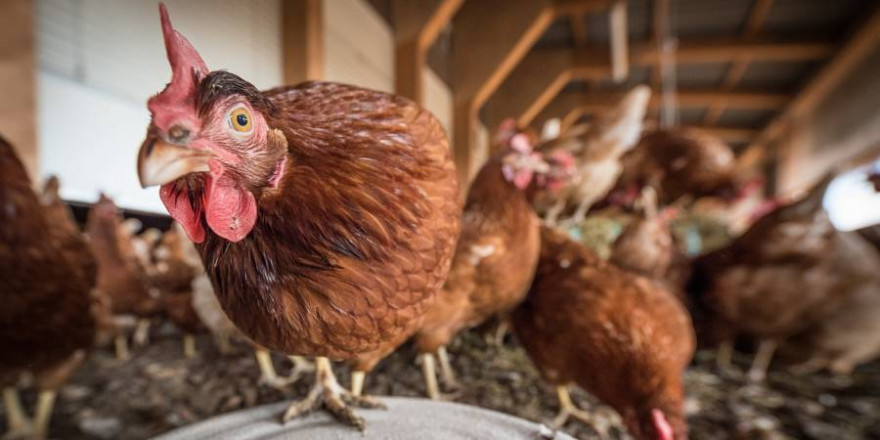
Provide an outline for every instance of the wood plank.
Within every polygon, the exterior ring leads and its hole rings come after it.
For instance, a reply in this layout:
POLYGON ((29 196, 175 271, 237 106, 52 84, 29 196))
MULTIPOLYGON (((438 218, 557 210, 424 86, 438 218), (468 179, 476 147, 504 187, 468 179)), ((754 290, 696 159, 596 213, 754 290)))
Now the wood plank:
MULTIPOLYGON (((717 40, 681 41, 676 52, 676 60, 677 64, 717 63, 728 62, 739 59, 753 61, 807 61, 828 58, 836 52, 834 44, 826 42, 778 42, 755 40, 726 40, 717 40)), ((639 65, 654 66, 659 65, 661 56, 659 49, 652 43, 642 43, 633 48, 631 62, 639 65)))
POLYGON ((284 83, 292 85, 305 81, 323 79, 325 66, 324 57, 324 43, 323 0, 282 0, 282 48, 284 71, 284 83))
POLYGON ((423 82, 427 53, 431 46, 442 30, 450 21, 465 0, 426 0, 419 2, 408 0, 395 0, 393 7, 395 27, 395 87, 396 93, 414 100, 420 104, 424 104, 424 86, 423 82))
POLYGON ((625 80, 629 72, 627 21, 627 2, 624 0, 618 0, 614 2, 609 14, 610 38, 610 46, 612 70, 612 77, 615 82, 621 82, 625 80))
POLYGON ((34 183, 39 185, 39 152, 37 140, 37 112, 36 85, 37 71, 34 6, 33 0, 24 0, 5 3, 0 18, 0 83, 7 85, 0 100, 0 134, 13 145, 34 183))
MULTIPOLYGON (((759 32, 773 4, 774 0, 756 0, 751 8, 743 30, 742 35, 745 38, 755 37, 759 32)), ((735 88, 748 68, 749 62, 745 60, 734 60, 729 68, 721 85, 721 90, 729 91, 735 88)), ((717 123, 725 108, 722 104, 721 106, 710 107, 704 119, 704 125, 713 125, 717 123)))
MULTIPOLYGON (((680 90, 677 97, 680 106, 686 108, 702 108, 724 102, 731 108, 762 110, 776 110, 784 108, 789 99, 789 95, 774 93, 733 92, 722 92, 715 90, 680 90)), ((565 117, 575 109, 579 109, 582 114, 590 114, 608 110, 614 107, 624 96, 626 92, 571 92, 562 94, 558 96, 534 118, 534 123, 539 126, 552 117, 565 117)), ((662 106, 662 98, 655 90, 649 103, 649 109, 656 110, 662 106)))
POLYGON ((486 102, 549 26, 557 14, 554 1, 548 0, 508 0, 501 8, 496 2, 480 1, 466 2, 455 17, 453 37, 454 93, 454 154, 463 188, 470 182, 472 165, 472 147, 475 143, 478 111, 486 102))

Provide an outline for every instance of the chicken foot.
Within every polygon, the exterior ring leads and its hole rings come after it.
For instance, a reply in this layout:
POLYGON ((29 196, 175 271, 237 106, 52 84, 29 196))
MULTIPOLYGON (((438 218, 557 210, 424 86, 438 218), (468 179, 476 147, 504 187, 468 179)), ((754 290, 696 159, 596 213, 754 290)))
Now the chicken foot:
POLYGON ((123 361, 127 360, 131 357, 128 345, 127 339, 124 333, 120 331, 114 338, 114 342, 115 354, 117 360, 123 361))
POLYGON ((441 392, 437 381, 436 362, 435 356, 430 353, 424 353, 420 355, 420 358, 423 375, 426 385, 427 392, 430 399, 435 400, 453 400, 455 395, 448 395, 441 392))
POLYGON ((198 353, 196 346, 196 340, 194 335, 188 333, 183 335, 183 345, 184 357, 187 359, 191 359, 195 357, 198 353))
POLYGON ((151 321, 145 318, 140 318, 142 319, 138 319, 135 330, 133 336, 133 342, 136 347, 141 347, 146 346, 149 342, 149 337, 151 321))
POLYGON ((24 438, 33 434, 33 426, 22 406, 17 390, 11 387, 3 388, 3 398, 5 410, 7 418, 7 432, 2 438, 7 439, 24 438))
POLYGON ((720 343, 716 352, 716 366, 721 372, 728 373, 732 370, 732 361, 734 346, 733 340, 725 340, 720 343))
POLYGON ((774 354, 778 345, 777 341, 771 340, 761 340, 759 346, 751 367, 748 373, 748 379, 752 382, 760 382, 764 380, 774 354))
POLYGON ((295 382, 299 378, 284 377, 280 377, 274 367, 269 351, 261 348, 255 348, 254 350, 256 359, 261 372, 259 383, 267 385, 280 390, 285 388, 295 382))
POLYGON ((48 429, 52 414, 56 397, 56 392, 53 390, 44 390, 39 393, 37 403, 34 420, 34 433, 33 438, 36 440, 41 440, 47 438, 48 429))
POLYGON ((559 412, 550 425, 555 429, 559 429, 563 427, 571 416, 572 417, 592 427, 603 439, 608 437, 609 426, 604 423, 599 423, 593 415, 589 412, 576 407, 571 398, 567 386, 556 386, 557 395, 560 406, 559 412))
POLYGON ((461 385, 457 380, 449 359, 448 353, 444 345, 437 350, 437 357, 439 361, 441 378, 447 389, 455 391, 461 389, 461 385))
POLYGON ((362 396, 355 396, 340 386, 333 372, 329 359, 322 357, 317 357, 315 362, 316 368, 316 383, 305 399, 291 404, 282 417, 282 421, 286 422, 302 415, 308 414, 321 407, 327 410, 340 422, 357 427, 360 431, 364 431, 366 427, 364 419, 356 415, 351 406, 362 408, 375 408, 386 409, 385 405, 373 398, 362 396))

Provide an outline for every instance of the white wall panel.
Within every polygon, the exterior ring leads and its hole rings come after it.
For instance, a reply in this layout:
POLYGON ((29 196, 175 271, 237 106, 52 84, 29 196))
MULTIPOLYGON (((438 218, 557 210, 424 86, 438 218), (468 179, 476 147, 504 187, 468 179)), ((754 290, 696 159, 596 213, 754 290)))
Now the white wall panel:
MULTIPOLYGON (((148 124, 147 99, 165 86, 172 76, 165 55, 156 2, 151 0, 39 0, 37 4, 39 76, 38 89, 41 175, 58 174, 62 180, 62 197, 73 200, 93 201, 100 189, 116 196, 121 206, 163 212, 156 189, 142 191, 136 184, 135 165, 137 149, 148 124)), ((280 0, 166 0, 172 22, 195 46, 211 69, 226 69, 240 75, 262 89, 279 85, 282 77, 280 25, 280 0)))

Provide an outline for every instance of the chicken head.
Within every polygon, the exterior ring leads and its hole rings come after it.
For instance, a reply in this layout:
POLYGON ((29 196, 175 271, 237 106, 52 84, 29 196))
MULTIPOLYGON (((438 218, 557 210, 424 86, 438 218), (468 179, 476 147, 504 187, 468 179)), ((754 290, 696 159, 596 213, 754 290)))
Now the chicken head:
POLYGON ((141 186, 161 185, 160 197, 171 215, 182 224, 191 240, 201 242, 205 237, 205 224, 221 237, 235 243, 248 235, 257 219, 257 200, 264 190, 277 186, 283 167, 287 145, 283 135, 268 128, 264 114, 274 111, 273 105, 250 83, 234 74, 223 71, 209 71, 205 63, 187 39, 172 27, 166 8, 160 4, 161 23, 167 54, 172 70, 172 79, 165 89, 147 101, 152 120, 139 154, 138 169, 141 186))

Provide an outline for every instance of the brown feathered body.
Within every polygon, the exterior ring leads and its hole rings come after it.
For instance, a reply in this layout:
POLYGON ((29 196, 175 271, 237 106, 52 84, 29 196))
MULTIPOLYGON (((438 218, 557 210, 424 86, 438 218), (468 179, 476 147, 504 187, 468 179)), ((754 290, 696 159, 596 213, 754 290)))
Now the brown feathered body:
POLYGON ((90 244, 98 266, 98 279, 97 288, 107 299, 114 315, 132 315, 144 318, 148 318, 160 313, 162 308, 157 290, 151 290, 148 277, 134 253, 129 234, 121 229, 121 215, 112 200, 102 195, 100 199, 89 212, 86 228, 90 244))
POLYGON ((91 310, 93 303, 90 292, 93 286, 85 250, 80 238, 70 232, 77 229, 66 215, 57 215, 60 211, 42 206, 21 163, 9 143, 0 137, 0 207, 0 276, 0 295, 3 305, 0 309, 0 383, 6 387, 12 384, 20 373, 28 371, 36 375, 38 386, 45 389, 57 388, 66 380, 75 365, 92 346, 97 326, 91 310))
POLYGON ((713 195, 728 198, 735 197, 738 188, 735 157, 731 148, 719 139, 704 132, 694 129, 675 128, 670 130, 655 130, 644 135, 636 147, 623 158, 623 171, 617 184, 617 190, 622 192, 636 190, 648 186, 655 188, 661 205, 668 205, 685 196, 696 198, 713 195))
MULTIPOLYGON (((286 165, 276 188, 248 187, 256 195, 258 214, 252 232, 234 244, 215 234, 208 226, 204 242, 196 244, 224 311, 242 332, 260 345, 287 354, 326 356, 335 359, 351 358, 358 354, 387 352, 413 331, 448 274, 459 226, 458 184, 445 133, 433 115, 404 98, 351 86, 320 81, 271 90, 249 98, 260 105, 269 128, 284 137, 275 141, 286 144, 286 165)), ((191 177, 177 182, 197 194, 204 190, 202 181, 191 177)))
POLYGON ((876 267, 871 264, 874 250, 856 234, 836 231, 822 205, 824 191, 831 179, 816 186, 805 198, 783 207, 761 218, 731 244, 696 260, 690 290, 704 307, 706 328, 713 335, 727 337, 743 335, 779 342, 807 329, 826 319, 840 308, 855 293, 866 288, 877 289, 876 267))
POLYGON ((517 188, 502 176, 502 160, 507 149, 502 149, 483 166, 470 187, 463 214, 461 232, 449 276, 433 307, 426 314, 424 322, 416 337, 417 346, 421 352, 431 353, 448 344, 459 330, 479 325, 495 315, 506 315, 523 300, 533 277, 539 251, 539 220, 533 211, 524 191, 517 188))
POLYGON ((545 379, 555 385, 577 384, 617 410, 623 418, 631 434, 638 439, 657 439, 651 413, 656 409, 664 413, 677 439, 685 439, 683 372, 692 358, 695 342, 689 315, 680 301, 661 284, 616 268, 561 232, 542 227, 540 257, 534 282, 524 302, 513 314, 514 331, 545 379))

